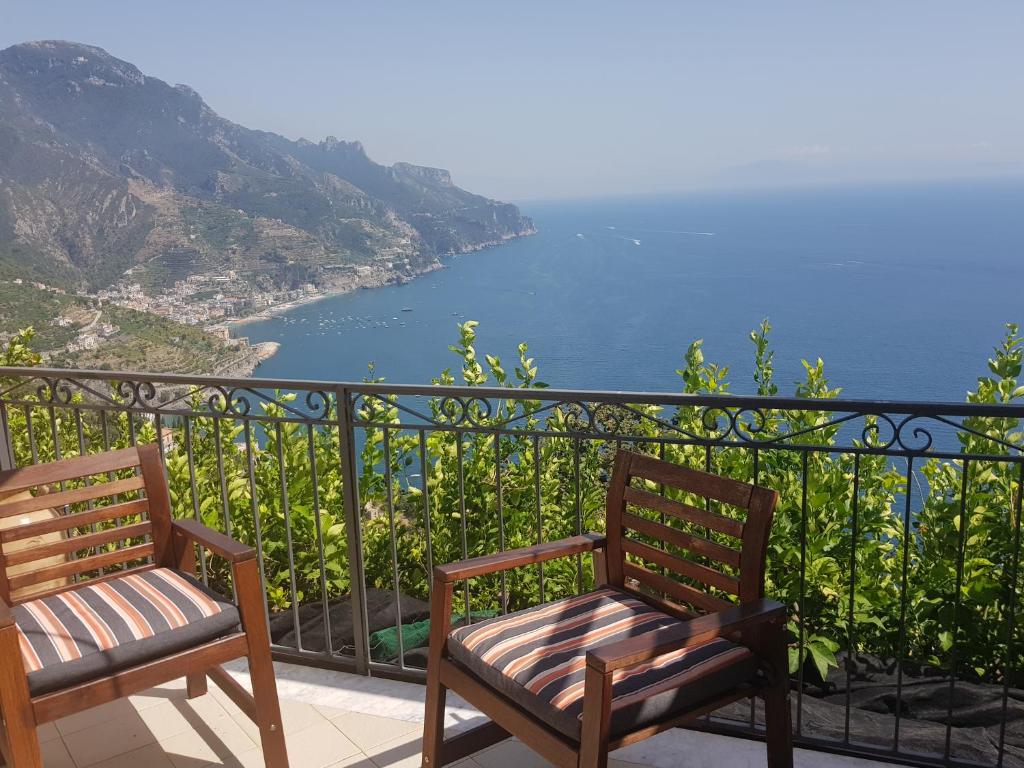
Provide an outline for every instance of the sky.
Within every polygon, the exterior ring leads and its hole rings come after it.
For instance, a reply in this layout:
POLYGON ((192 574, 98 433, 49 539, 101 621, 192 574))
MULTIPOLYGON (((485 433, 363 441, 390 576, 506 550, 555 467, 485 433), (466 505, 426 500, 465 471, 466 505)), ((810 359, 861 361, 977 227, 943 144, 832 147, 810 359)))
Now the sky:
POLYGON ((190 85, 221 115, 246 126, 319 141, 328 135, 359 140, 379 163, 405 161, 449 169, 458 185, 502 199, 517 200, 739 188, 1024 175, 1024 1, 919 0, 674 2, 621 2, 558 0, 404 2, 183 0, 127 4, 53 0, 0 0, 0 48, 26 40, 65 39, 97 45, 162 80, 190 85))

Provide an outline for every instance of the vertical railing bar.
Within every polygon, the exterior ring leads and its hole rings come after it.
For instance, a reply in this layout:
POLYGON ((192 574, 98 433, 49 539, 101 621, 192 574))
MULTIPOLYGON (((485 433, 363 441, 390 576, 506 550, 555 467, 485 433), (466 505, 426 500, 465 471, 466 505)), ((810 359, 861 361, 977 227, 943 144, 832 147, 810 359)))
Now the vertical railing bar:
MULTIPOLYGON (((574 480, 574 501, 576 524, 576 534, 581 536, 584 532, 583 527, 582 494, 581 489, 581 442, 579 438, 573 438, 573 456, 574 464, 573 468, 574 480)), ((584 576, 583 555, 579 554, 577 558, 577 594, 583 594, 585 583, 584 576)))
MULTIPOLYGON (((61 441, 58 426, 55 406, 51 403, 46 408, 53 446, 54 460, 59 461, 63 458, 61 441)), ((86 574, 75 574, 72 579, 77 582, 84 578, 86 574)), ((64 505, 62 509, 64 514, 69 514, 72 510, 68 505, 64 505)), ((63 491, 66 487, 66 483, 62 480, 58 487, 63 491)), ((78 552, 70 554, 71 559, 78 559, 78 552)))
POLYGON ((997 768, 1002 768, 1004 760, 1009 691, 1011 680, 1014 674, 1013 653, 1016 630, 1016 609, 1020 593, 1018 584, 1022 526, 1022 513, 1024 509, 1024 461, 1018 461, 1018 483, 1015 510, 1016 516, 1013 551, 1011 558, 1011 577, 1008 591, 1008 603, 1007 634, 1003 680, 1002 713, 998 746, 998 757, 997 768))
MULTIPOLYGON (((106 424, 106 410, 103 411, 103 451, 110 451, 112 446, 110 433, 106 424)), ((130 413, 125 416, 128 421, 128 427, 132 437, 131 444, 135 445, 134 432, 134 425, 131 420, 131 415, 130 413)), ((121 500, 121 494, 116 494, 112 500, 113 504, 118 504, 121 500)), ((108 473, 108 477, 113 480, 117 478, 117 473, 108 473)), ((114 521, 115 525, 121 525, 121 519, 120 517, 114 521)), ((118 416, 115 412, 115 419, 118 420, 118 416)), ((118 434, 122 430, 118 426, 118 434)))
MULTIPOLYGON (((709 473, 713 472, 712 446, 708 444, 705 446, 704 471, 709 473)), ((705 508, 708 512, 712 510, 712 503, 710 497, 705 497, 705 508)), ((705 538, 712 538, 712 536, 709 528, 705 527, 703 529, 703 534, 705 538)))
MULTIPOLYGON (((498 510, 498 535, 499 551, 505 551, 506 546, 505 533, 504 501, 502 479, 502 467, 501 442, 500 432, 495 430, 494 437, 495 467, 495 478, 496 498, 498 510)), ((507 572, 503 570, 499 573, 500 587, 500 602, 499 611, 503 616, 508 610, 507 572)))
MULTIPOLYGON (((80 408, 74 408, 73 412, 75 420, 75 427, 78 440, 78 448, 80 457, 86 455, 86 443, 84 425, 82 414, 80 408)), ((86 484, 91 486, 91 478, 86 478, 86 484)))
MULTIPOLYGON (((130 410, 124 411, 129 435, 129 442, 132 447, 136 447, 138 444, 136 427, 133 414, 130 410)), ((122 524, 122 519, 118 518, 114 523, 119 526, 122 524)), ((137 469, 133 471, 137 474, 140 470, 137 469)))
MULTIPOLYGON (((79 456, 86 456, 86 441, 83 417, 80 408, 74 408, 72 411, 74 417, 79 456)), ((87 487, 92 485, 91 477, 85 477, 84 480, 87 487)), ((89 509, 93 508, 93 500, 89 499, 87 503, 89 509)))
POLYGON ((847 656, 845 660, 846 672, 845 712, 844 723, 844 744, 850 744, 851 700, 852 661, 854 651, 854 628, 856 573, 856 553, 858 532, 860 453, 854 453, 853 492, 851 507, 851 541, 850 564, 850 592, 848 614, 848 634, 847 656))
MULTIPOLYGON (((161 464, 166 474, 166 459, 164 446, 162 416, 159 412, 154 411, 153 416, 156 435, 156 443, 161 464)), ((152 557, 150 557, 148 562, 153 562, 152 557)))
POLYGON ((137 435, 135 423, 132 412, 130 411, 125 411, 126 420, 128 425, 130 446, 137 446, 137 435))
POLYGON ((431 517, 428 476, 429 470, 427 458, 425 429, 419 428, 418 435, 423 502, 424 508, 424 523, 427 569, 427 580, 428 594, 432 594, 433 576, 433 563, 431 517))
POLYGON ((287 486, 287 475, 283 445, 283 432, 281 422, 275 422, 275 436, 282 509, 288 559, 290 595, 290 600, 293 617, 293 622, 296 638, 296 647, 299 652, 303 652, 298 604, 290 510, 287 486))
POLYGON ((957 557, 952 626, 952 644, 950 654, 950 673, 944 753, 944 760, 950 760, 952 736, 953 701, 957 673, 958 657, 959 615, 960 611, 966 545, 967 517, 967 496, 971 464, 969 459, 964 458, 961 481, 959 525, 957 541, 957 557))
POLYGON ((15 469, 15 460, 13 444, 13 437, 10 427, 10 421, 8 407, 6 402, 0 401, 0 471, 5 471, 15 469))
MULTIPOLYGON (((84 425, 80 407, 73 409, 78 446, 79 456, 86 456, 86 443, 84 425)), ((95 508, 95 499, 90 499, 85 502, 87 511, 95 508)), ((92 484, 92 477, 88 476, 83 479, 86 487, 90 487, 92 484)), ((97 533, 97 524, 93 523, 88 527, 91 533, 97 533)), ((104 572, 104 568, 100 566, 96 569, 98 575, 102 576, 104 572)), ((91 554, 95 554, 99 549, 95 547, 88 551, 91 554)))
MULTIPOLYGON (((247 418, 243 423, 243 431, 246 450, 247 477, 249 485, 251 508, 253 527, 258 564, 259 579, 264 596, 266 596, 266 584, 264 554, 262 534, 262 522, 259 507, 259 500, 255 469, 255 458, 251 423, 247 418)), ((268 601, 264 598, 264 614, 269 628, 269 608, 268 601)), ((330 636, 327 641, 330 643, 330 636)))
POLYGON ((314 522, 314 526, 317 543, 317 550, 320 579, 321 597, 325 638, 327 653, 333 655, 333 644, 331 632, 323 534, 321 516, 318 469, 316 457, 314 427, 313 423, 307 423, 307 445, 310 467, 314 522))
POLYGON ((362 537, 358 478, 355 448, 354 404, 351 391, 346 387, 339 387, 336 392, 339 432, 339 451, 342 464, 346 536, 349 562, 354 640, 355 670, 362 675, 369 675, 368 625, 363 560, 362 537))
POLYGON ((224 533, 231 536, 232 530, 228 491, 225 474, 223 450, 221 436, 220 417, 213 417, 215 457, 221 498, 224 533))
POLYGON ((802 735, 802 716, 804 689, 804 656, 806 641, 806 572, 808 516, 807 507, 808 485, 808 452, 804 451, 801 454, 802 472, 801 495, 800 550, 800 567, 798 609, 799 613, 798 660, 798 685, 796 715, 796 736, 802 735))
MULTIPOLYGON (((464 467, 464 452, 461 432, 454 432, 456 444, 458 490, 459 494, 460 530, 460 538, 462 557, 464 559, 468 558, 468 534, 467 530, 464 467)), ((463 581, 464 591, 464 602, 465 610, 464 619, 467 624, 471 622, 471 605, 469 579, 463 581)))
MULTIPOLYGON (((534 480, 534 485, 536 505, 537 544, 543 543, 543 518, 541 493, 540 460, 539 437, 535 435, 532 440, 533 446, 534 480)), ((538 563, 540 603, 546 602, 545 579, 544 563, 538 563)))
POLYGON ((903 519, 903 530, 900 599, 900 612, 897 655, 897 672, 896 705, 894 716, 893 750, 899 752, 900 727, 902 708, 903 676, 904 659, 906 652, 907 628, 906 629, 909 585, 909 564, 911 536, 911 516, 913 484, 913 456, 907 458, 905 501, 903 519))
MULTIPOLYGON (((666 451, 666 446, 663 439, 658 445, 658 458, 665 461, 666 451)), ((667 514, 662 510, 658 515, 660 524, 667 526, 671 525, 667 514)), ((663 482, 658 484, 658 494, 664 498, 666 495, 666 486, 663 482)), ((659 549, 667 550, 668 546, 666 541, 663 539, 658 542, 659 549)), ((668 575, 666 567, 659 568, 664 575, 668 575)))
POLYGON ((32 464, 38 464, 39 460, 38 447, 36 439, 32 416, 32 408, 27 405, 23 407, 26 423, 26 430, 28 434, 32 464))
POLYGON ((402 613, 401 608, 399 566, 393 492, 393 472, 391 463, 390 444, 390 428, 384 426, 383 433, 383 449, 385 466, 386 500, 389 527, 390 551, 392 565, 395 608, 395 626, 397 634, 398 654, 398 664, 401 671, 406 669, 404 658, 404 644, 402 636, 402 613))
MULTIPOLYGON (((162 464, 166 465, 166 459, 163 432, 163 416, 159 413, 154 413, 154 420, 158 452, 162 464)), ((173 433, 169 434, 173 437, 173 433)))
POLYGON ((109 428, 106 409, 100 409, 101 430, 104 448, 105 451, 109 451, 111 446, 109 431, 109 428))
MULTIPOLYGON (((712 470, 712 447, 710 443, 705 444, 704 459, 704 471, 710 473, 712 470)), ((702 527, 702 535, 706 538, 711 538, 710 528, 702 527)), ((711 499, 705 496, 705 502, 704 506, 707 511, 711 511, 711 499)), ((710 723, 712 720, 711 713, 705 714, 705 722, 710 723)))
MULTIPOLYGON (((751 453, 754 455, 754 479, 751 481, 757 486, 759 476, 761 472, 761 451, 755 448, 751 453)), ((751 731, 757 729, 757 712, 755 709, 756 698, 751 695, 751 731)), ((743 523, 747 522, 744 518, 743 523)))
MULTIPOLYGON (((752 481, 755 485, 759 482, 760 459, 760 450, 756 447, 752 449, 752 481)), ((756 729, 756 697, 750 697, 749 702, 749 723, 752 731, 756 729)))
MULTIPOLYGON (((55 460, 59 461, 63 458, 63 454, 55 406, 51 404, 47 407, 49 416, 49 420, 54 449, 54 454, 55 460)), ((61 488, 63 489, 65 484, 61 482, 61 488)))
MULTIPOLYGON (((104 450, 105 451, 111 450, 111 442, 106 408, 100 411, 101 423, 101 428, 104 450)), ((111 502, 115 504, 119 502, 119 494, 112 497, 111 502)), ((116 477, 112 474, 108 473, 108 479, 112 480, 116 477)))
MULTIPOLYGON (((194 519, 198 522, 202 522, 195 467, 193 441, 192 416, 185 416, 183 425, 187 464, 194 519)), ((199 546, 201 575, 203 583, 208 585, 208 575, 205 548, 199 546)))

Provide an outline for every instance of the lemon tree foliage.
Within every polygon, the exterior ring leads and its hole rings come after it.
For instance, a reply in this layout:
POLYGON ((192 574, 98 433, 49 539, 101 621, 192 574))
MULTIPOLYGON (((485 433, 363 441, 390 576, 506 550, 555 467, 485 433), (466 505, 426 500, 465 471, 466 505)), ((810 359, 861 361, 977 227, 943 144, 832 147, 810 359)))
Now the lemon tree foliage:
MULTIPOLYGON (((538 391, 533 398, 428 399, 434 427, 397 429, 401 403, 393 396, 357 398, 358 435, 351 446, 333 425, 281 421, 287 407, 299 407, 294 393, 280 393, 249 423, 208 409, 208 393, 193 392, 189 422, 161 420, 174 510, 259 547, 270 610, 347 594, 352 585, 341 456, 356 449, 363 568, 366 585, 426 598, 431 565, 603 528, 605 489, 617 444, 773 488, 781 494, 769 547, 768 593, 791 608, 791 666, 826 675, 844 649, 900 659, 917 667, 955 668, 961 677, 1004 682, 1013 616, 1019 616, 1020 465, 1007 461, 916 457, 912 460, 849 450, 884 432, 886 425, 868 420, 864 433, 850 437, 828 406, 842 391, 829 382, 822 359, 806 362, 794 395, 810 402, 805 409, 739 413, 736 428, 763 441, 786 434, 786 447, 700 444, 679 442, 680 435, 715 435, 715 411, 697 407, 567 405, 544 409, 537 364, 523 343, 512 366, 476 350, 476 322, 459 325, 458 368, 444 370, 433 382, 538 391), (576 436, 599 426, 601 439, 576 436)), ((158 422, 109 407, 103 412, 42 405, 8 409, 16 459, 28 462, 158 439, 158 422)), ((572 558, 472 580, 457 599, 464 608, 512 610, 589 588, 594 580, 590 561, 572 558)), ((1024 398, 1020 379, 1024 342, 1016 326, 1009 325, 969 403, 1014 404, 1024 398)), ((969 418, 955 433, 964 454, 1019 455, 1020 422, 1010 418, 969 418)), ((678 374, 685 393, 729 395, 731 370, 706 360, 701 340, 688 347, 678 374)), ((767 320, 750 334, 754 350, 753 382, 759 395, 778 395, 767 320)), ((5 365, 37 365, 29 329, 14 336, 0 355, 5 365)), ((213 559, 202 563, 213 584, 227 584, 228 573, 213 559)))

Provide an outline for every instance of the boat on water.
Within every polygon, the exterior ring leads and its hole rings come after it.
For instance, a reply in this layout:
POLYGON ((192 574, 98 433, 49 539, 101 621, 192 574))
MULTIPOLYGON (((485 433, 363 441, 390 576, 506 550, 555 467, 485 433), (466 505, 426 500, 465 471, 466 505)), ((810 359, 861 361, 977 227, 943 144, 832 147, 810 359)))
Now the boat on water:
POLYGON ((404 312, 412 312, 413 310, 413 308, 409 307, 403 307, 401 311, 404 312))

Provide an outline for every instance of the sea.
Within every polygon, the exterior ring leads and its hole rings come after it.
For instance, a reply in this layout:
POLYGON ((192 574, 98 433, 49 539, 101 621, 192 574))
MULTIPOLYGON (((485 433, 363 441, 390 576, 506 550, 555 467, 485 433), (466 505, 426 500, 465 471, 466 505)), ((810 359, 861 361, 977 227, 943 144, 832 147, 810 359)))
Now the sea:
POLYGON ((752 330, 768 318, 780 395, 792 394, 804 374, 803 361, 824 360, 826 376, 847 397, 895 400, 961 401, 987 371, 987 361, 1009 322, 1024 322, 1024 178, 997 180, 714 193, 519 203, 536 224, 538 234, 477 252, 444 259, 444 268, 408 283, 325 298, 263 321, 237 326, 251 341, 279 341, 280 351, 256 370, 256 377, 359 381, 370 374, 394 383, 429 383, 448 367, 458 378, 461 361, 448 347, 458 342, 458 323, 477 320, 477 355, 496 355, 509 373, 515 367, 518 343, 527 342, 540 379, 552 387, 597 390, 677 392, 683 388, 679 370, 690 342, 702 338, 705 360, 729 367, 730 392, 754 393, 752 330))

